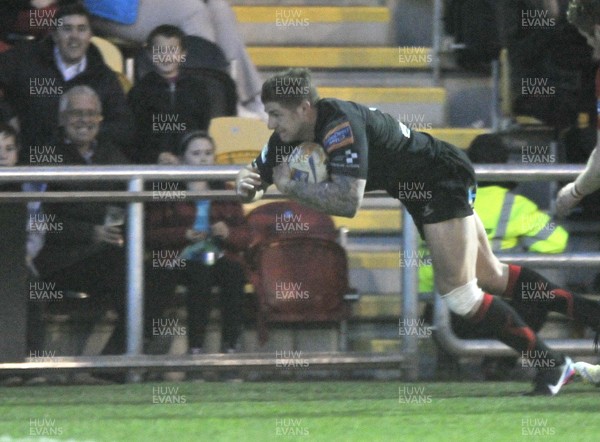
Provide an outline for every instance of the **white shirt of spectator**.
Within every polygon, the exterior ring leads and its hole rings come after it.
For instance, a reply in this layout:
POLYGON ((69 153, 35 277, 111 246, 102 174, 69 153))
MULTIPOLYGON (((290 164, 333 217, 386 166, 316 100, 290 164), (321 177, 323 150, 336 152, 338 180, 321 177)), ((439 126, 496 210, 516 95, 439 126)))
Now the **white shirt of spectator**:
POLYGON ((78 75, 86 69, 87 65, 87 56, 85 56, 81 59, 79 63, 69 66, 66 65, 63 60, 58 47, 54 46, 54 56, 57 66, 61 73, 65 81, 69 81, 78 75))

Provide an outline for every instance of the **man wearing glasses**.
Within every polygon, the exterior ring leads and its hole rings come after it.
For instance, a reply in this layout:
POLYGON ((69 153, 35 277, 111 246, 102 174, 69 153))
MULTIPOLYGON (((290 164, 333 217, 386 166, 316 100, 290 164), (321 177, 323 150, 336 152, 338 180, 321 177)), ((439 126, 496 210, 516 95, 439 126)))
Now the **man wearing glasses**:
MULTIPOLYGON (((100 313, 108 309, 116 310, 120 317, 112 337, 103 351, 108 354, 121 354, 124 350, 124 303, 125 281, 124 229, 125 219, 123 206, 113 203, 95 202, 53 201, 41 204, 43 214, 36 226, 46 228, 45 243, 34 263, 42 281, 47 283, 65 298, 75 294, 84 293, 90 297, 86 302, 93 303, 92 311, 100 313)), ((52 156, 53 166, 79 165, 115 165, 128 163, 126 158, 114 144, 99 135, 103 119, 101 102, 98 95, 90 86, 80 85, 70 89, 62 95, 59 101, 59 122, 60 136, 55 144, 57 152, 52 156)), ((123 183, 102 180, 85 182, 70 181, 48 183, 47 191, 109 191, 125 190, 123 183)))
POLYGON ((54 29, 50 38, 37 42, 28 42, 0 55, 0 86, 4 91, 8 101, 14 109, 19 121, 22 139, 21 162, 36 165, 44 165, 44 162, 31 162, 31 153, 38 154, 42 146, 46 145, 55 133, 58 110, 58 102, 61 95, 74 86, 86 84, 93 88, 99 95, 105 114, 101 132, 123 148, 128 145, 133 119, 127 105, 125 96, 115 73, 105 64, 99 51, 90 43, 92 36, 89 13, 85 7, 78 3, 72 3, 60 8, 52 20, 54 29))

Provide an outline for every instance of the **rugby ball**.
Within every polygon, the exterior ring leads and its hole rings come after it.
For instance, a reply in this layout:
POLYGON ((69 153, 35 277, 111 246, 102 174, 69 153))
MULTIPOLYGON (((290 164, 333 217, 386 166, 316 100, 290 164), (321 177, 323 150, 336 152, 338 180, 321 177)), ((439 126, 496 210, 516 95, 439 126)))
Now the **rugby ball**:
POLYGON ((327 154, 320 144, 312 142, 304 142, 294 148, 287 161, 291 171, 291 179, 295 181, 314 183, 319 183, 328 180, 327 159, 327 154))

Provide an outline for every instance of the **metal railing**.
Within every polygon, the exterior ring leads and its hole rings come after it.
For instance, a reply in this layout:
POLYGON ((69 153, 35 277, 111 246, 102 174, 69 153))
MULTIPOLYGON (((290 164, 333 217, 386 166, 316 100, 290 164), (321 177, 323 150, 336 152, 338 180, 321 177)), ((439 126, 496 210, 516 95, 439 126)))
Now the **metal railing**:
MULTIPOLYGON (((231 181, 235 178, 240 166, 175 167, 153 166, 65 166, 60 168, 54 167, 34 167, 0 168, 0 182, 31 182, 86 181, 98 180, 127 182, 127 191, 104 192, 98 191, 56 192, 0 192, 0 202, 41 201, 97 201, 128 202, 128 216, 126 242, 127 253, 126 336, 126 353, 121 356, 85 356, 44 358, 41 362, 32 357, 23 362, 0 363, 0 372, 12 372, 56 370, 63 371, 81 370, 102 371, 129 370, 129 381, 140 380, 137 370, 151 369, 156 370, 185 370, 202 368, 225 369, 234 367, 244 369, 274 369, 277 365, 276 357, 269 353, 197 356, 183 355, 175 357, 171 355, 142 355, 143 331, 143 244, 144 232, 143 201, 166 200, 154 191, 144 191, 145 182, 166 181, 191 181, 210 180, 231 181)), ((312 369, 324 368, 349 369, 371 367, 386 368, 398 368, 405 358, 397 354, 388 355, 346 352, 345 353, 302 353, 302 362, 312 369)), ((177 200, 212 199, 238 199, 233 191, 186 191, 178 194, 177 200)), ((280 193, 270 191, 265 198, 281 198, 280 193)))
MULTIPOLYGON (((13 371, 55 369, 122 369, 145 368, 161 369, 211 367, 239 367, 272 365, 272 357, 261 355, 219 355, 214 358, 182 356, 177 358, 141 356, 143 332, 142 322, 143 296, 143 201, 157 200, 155 192, 143 190, 146 181, 234 180, 239 166, 175 167, 147 166, 67 166, 61 167, 0 168, 0 182, 40 182, 106 180, 127 182, 129 191, 119 192, 0 192, 0 202, 14 201, 124 201, 128 203, 127 258, 127 353, 123 356, 57 358, 51 362, 0 363, 0 370, 13 371)), ((306 355, 318 367, 345 367, 370 366, 385 367, 402 365, 409 379, 416 379, 418 367, 417 344, 418 336, 404 336, 401 355, 376 355, 365 353, 324 354, 306 355)), ((565 165, 490 165, 475 167, 478 178, 488 181, 516 181, 571 180, 583 170, 583 166, 565 165)), ((454 336, 449 326, 447 314, 439 301, 436 305, 435 326, 437 338, 449 351, 464 354, 506 354, 512 351, 498 341, 460 340, 454 336)), ((511 260, 539 265, 594 265, 600 263, 600 254, 567 254, 561 255, 510 256, 511 260)), ((403 319, 415 319, 418 309, 417 268, 408 266, 401 269, 404 290, 402 302, 403 319)), ((547 340, 550 346, 579 354, 592 352, 590 340, 547 340)), ((409 215, 405 212, 403 218, 403 248, 409 253, 417 250, 418 235, 409 215)), ((215 199, 236 198, 232 191, 213 191, 195 192, 187 191, 182 199, 215 199)), ((369 195, 380 197, 383 192, 374 192, 369 195)), ((266 197, 279 198, 275 191, 266 197)))

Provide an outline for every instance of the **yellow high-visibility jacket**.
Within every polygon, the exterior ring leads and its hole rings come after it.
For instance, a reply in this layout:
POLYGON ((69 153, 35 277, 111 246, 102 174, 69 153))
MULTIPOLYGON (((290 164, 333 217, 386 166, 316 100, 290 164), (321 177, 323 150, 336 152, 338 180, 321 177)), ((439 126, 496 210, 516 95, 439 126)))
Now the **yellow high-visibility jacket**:
MULTIPOLYGON (((477 196, 475 201, 474 208, 482 221, 489 241, 493 251, 514 252, 560 253, 565 250, 568 240, 568 232, 562 227, 553 221, 549 215, 539 209, 537 205, 526 197, 516 194, 501 186, 485 186, 477 189, 477 196)), ((434 291, 433 270, 431 265, 419 267, 419 290, 422 294, 434 291)), ((425 256, 421 252, 419 256, 425 256)))

